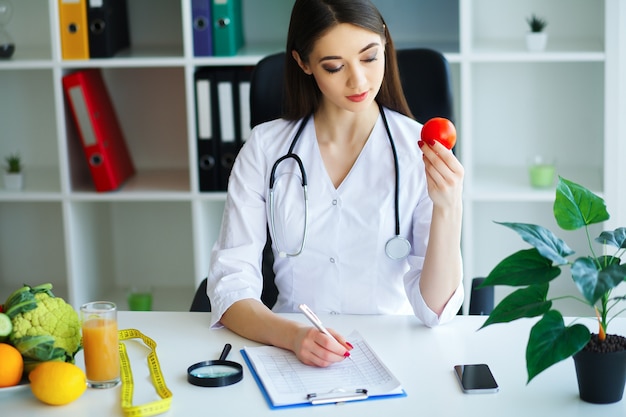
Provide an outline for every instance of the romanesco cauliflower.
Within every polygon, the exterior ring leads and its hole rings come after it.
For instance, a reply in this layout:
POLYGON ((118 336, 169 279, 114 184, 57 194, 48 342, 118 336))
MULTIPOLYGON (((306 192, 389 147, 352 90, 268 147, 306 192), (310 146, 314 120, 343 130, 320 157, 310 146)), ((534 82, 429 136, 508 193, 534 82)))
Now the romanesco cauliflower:
POLYGON ((9 338, 10 342, 21 352, 24 359, 26 368, 31 368, 39 362, 53 360, 74 362, 74 357, 80 348, 81 342, 80 324, 77 312, 61 298, 54 296, 51 291, 51 284, 44 284, 36 287, 25 286, 13 293, 5 304, 5 312, 12 320, 13 330, 9 338))

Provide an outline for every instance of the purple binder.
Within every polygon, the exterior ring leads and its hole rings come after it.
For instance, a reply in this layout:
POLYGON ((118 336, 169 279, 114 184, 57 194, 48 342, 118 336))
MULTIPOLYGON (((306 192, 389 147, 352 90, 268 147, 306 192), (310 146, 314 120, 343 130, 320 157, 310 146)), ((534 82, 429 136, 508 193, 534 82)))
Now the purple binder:
POLYGON ((212 26, 211 11, 211 0, 192 0, 192 20, 193 40, 194 56, 200 57, 203 56, 213 56, 212 26))

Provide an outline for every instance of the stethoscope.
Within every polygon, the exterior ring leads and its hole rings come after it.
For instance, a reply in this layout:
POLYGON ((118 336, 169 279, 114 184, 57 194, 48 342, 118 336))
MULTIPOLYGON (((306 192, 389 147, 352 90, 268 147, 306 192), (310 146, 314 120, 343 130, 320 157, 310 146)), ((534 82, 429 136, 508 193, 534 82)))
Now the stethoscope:
MULTIPOLYGON (((308 205, 307 178, 305 169, 301 159, 294 151, 294 148, 311 115, 307 115, 302 121, 292 141, 287 153, 275 161, 272 167, 269 184, 270 225, 274 239, 274 245, 275 245, 280 257, 294 257, 301 254, 304 248, 307 235, 308 205), (288 159, 293 159, 298 165, 301 175, 301 183, 303 191, 304 203, 304 223, 301 243, 299 248, 294 252, 291 253, 281 250, 276 238, 277 236, 275 226, 275 199, 274 195, 275 173, 279 164, 288 159)), ((380 112, 387 134, 393 154, 395 173, 395 195, 394 199, 395 209, 395 235, 386 242, 385 251, 388 257, 394 260, 398 260, 406 258, 409 254, 411 249, 411 245, 409 241, 400 235, 399 194, 399 163, 396 149, 388 123, 383 109, 381 105, 380 112)))

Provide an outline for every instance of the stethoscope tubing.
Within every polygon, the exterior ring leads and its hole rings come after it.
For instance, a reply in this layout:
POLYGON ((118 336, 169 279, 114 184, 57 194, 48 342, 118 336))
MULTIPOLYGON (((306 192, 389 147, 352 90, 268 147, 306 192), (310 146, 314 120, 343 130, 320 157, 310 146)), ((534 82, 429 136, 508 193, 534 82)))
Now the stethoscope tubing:
POLYGON ((297 154, 293 152, 297 141, 311 116, 310 114, 303 119, 292 141, 287 153, 275 161, 270 172, 269 189, 270 224, 272 235, 276 237, 275 218, 275 200, 274 187, 276 179, 275 174, 279 164, 287 159, 295 159, 301 173, 301 184, 303 188, 303 195, 305 204, 303 233, 300 247, 295 253, 289 253, 280 249, 277 239, 274 238, 279 257, 294 257, 300 255, 304 249, 308 230, 308 195, 307 186, 308 182, 305 168, 301 159, 297 154))
MULTIPOLYGON (((280 257, 291 257, 300 255, 304 249, 308 227, 308 200, 306 171, 303 163, 299 156, 294 152, 295 146, 311 115, 307 115, 302 121, 292 141, 288 152, 274 162, 270 174, 269 184, 270 226, 276 248, 280 257), (281 250, 277 241, 275 223, 275 203, 274 188, 276 176, 275 176, 278 165, 286 159, 294 159, 297 163, 302 176, 302 184, 305 202, 305 210, 304 219, 303 236, 300 247, 295 253, 289 253, 281 250)), ((380 112, 391 148, 393 157, 395 172, 394 200, 395 230, 395 235, 385 244, 385 251, 389 258, 396 260, 406 258, 410 252, 411 248, 411 243, 400 235, 399 189, 400 178, 399 173, 399 164, 398 155, 389 125, 383 108, 381 105, 380 112)))
POLYGON ((380 113, 385 127, 392 152, 394 161, 395 173, 395 190, 394 201, 395 223, 395 235, 398 236, 400 235, 400 225, 399 202, 399 185, 400 181, 399 174, 399 164, 397 152, 392 136, 386 116, 384 111, 381 107, 380 113))
MULTIPOLYGON (((280 257, 292 257, 300 255, 304 249, 308 230, 308 201, 307 180, 306 171, 302 161, 298 155, 290 152, 290 153, 284 155, 275 162, 272 168, 270 178, 269 198, 270 214, 270 224, 272 231, 272 235, 276 237, 275 218, 275 196, 274 192, 275 176, 275 172, 279 164, 286 159, 294 159, 298 164, 301 174, 301 183, 303 190, 303 196, 305 204, 304 213, 304 221, 303 234, 300 247, 295 253, 288 253, 280 249, 277 240, 275 244, 280 257)), ((292 149, 294 144, 296 143, 292 143, 292 149)))

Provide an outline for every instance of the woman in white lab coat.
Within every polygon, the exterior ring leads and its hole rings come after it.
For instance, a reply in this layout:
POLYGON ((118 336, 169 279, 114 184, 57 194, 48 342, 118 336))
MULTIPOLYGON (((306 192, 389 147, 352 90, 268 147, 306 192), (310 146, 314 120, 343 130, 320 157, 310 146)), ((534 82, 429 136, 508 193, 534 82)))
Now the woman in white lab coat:
POLYGON ((212 305, 212 326, 225 326, 246 338, 292 350, 303 363, 324 367, 348 357, 351 344, 331 329, 334 339, 307 325, 281 317, 273 312, 296 312, 302 302, 318 313, 373 314, 414 314, 429 327, 454 318, 463 301, 462 264, 460 250, 463 168, 452 152, 437 142, 429 144, 419 141, 421 125, 412 119, 401 89, 392 39, 381 15, 369 0, 297 0, 293 8, 287 42, 286 92, 288 105, 284 118, 257 126, 239 153, 231 174, 221 232, 212 252, 207 292, 212 305), (259 300, 262 288, 261 259, 269 224, 273 243, 278 300, 272 312, 259 300), (398 172, 398 235, 411 245, 406 254, 389 255, 385 245, 396 236, 396 168, 398 172), (288 153, 291 145, 302 163, 302 172, 294 158, 287 158, 274 167, 276 161, 288 153), (308 181, 308 207, 305 211, 302 182, 303 170, 308 181), (274 202, 270 204, 270 176, 274 183, 274 202), (306 239, 300 252, 306 222, 306 239), (396 166, 392 142, 397 154, 396 166))

